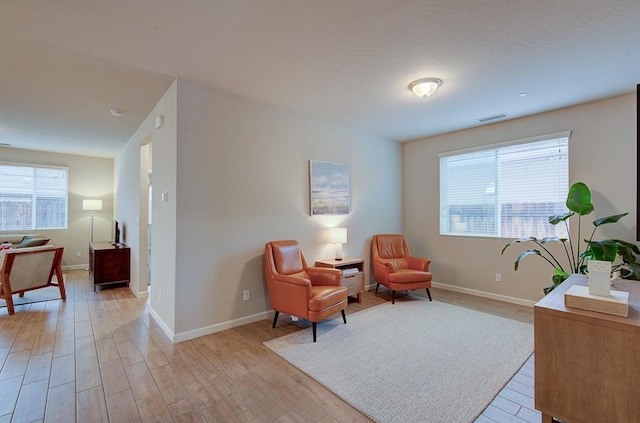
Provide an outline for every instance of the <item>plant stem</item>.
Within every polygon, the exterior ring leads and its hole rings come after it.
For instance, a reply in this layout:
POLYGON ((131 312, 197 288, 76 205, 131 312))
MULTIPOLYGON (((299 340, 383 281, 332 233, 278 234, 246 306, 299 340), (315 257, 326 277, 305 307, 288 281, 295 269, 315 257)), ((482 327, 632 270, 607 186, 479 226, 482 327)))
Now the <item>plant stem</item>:
POLYGON ((567 220, 564 221, 564 222, 571 251, 571 254, 569 254, 565 244, 565 251, 567 251, 567 255, 569 263, 570 268, 572 268, 572 269, 576 267, 576 259, 574 259, 574 252, 571 235, 570 232, 567 220))
MULTIPOLYGON (((563 243, 563 246, 569 262, 569 268, 573 268, 573 265, 571 259, 572 258, 566 245, 566 243, 563 243)), ((564 272, 564 269, 563 270, 564 272)))
MULTIPOLYGON (((539 255, 549 263, 550 264, 554 267, 555 270, 556 266, 553 262, 543 255, 539 255)), ((554 262, 555 260, 557 265, 564 273, 565 271, 559 263, 554 259, 554 262)), ((545 249, 546 252, 549 253, 549 252, 545 249)), ((550 256, 553 258, 553 257, 551 254, 550 256)))
MULTIPOLYGON (((555 265, 546 257, 542 255, 539 255, 542 257, 550 263, 554 268, 558 267, 559 268, 564 272, 565 271, 561 264, 559 262, 547 248, 542 244, 537 241, 534 242, 542 249, 555 261, 555 265)), ((566 247, 565 245, 565 249, 566 251, 566 247)))
MULTIPOLYGON (((578 214, 578 239, 577 243, 578 243, 577 247, 577 251, 580 251, 581 228, 581 216, 582 215, 578 214)), ((579 273, 579 269, 583 262, 584 258, 580 258, 576 257, 576 260, 577 264, 575 269, 575 273, 579 273)))

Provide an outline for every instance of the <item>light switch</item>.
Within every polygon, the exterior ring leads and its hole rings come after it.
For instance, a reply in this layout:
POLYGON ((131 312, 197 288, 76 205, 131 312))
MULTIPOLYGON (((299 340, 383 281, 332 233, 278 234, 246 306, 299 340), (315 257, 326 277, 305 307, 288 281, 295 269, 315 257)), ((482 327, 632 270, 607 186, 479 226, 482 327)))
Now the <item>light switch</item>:
POLYGON ((161 201, 164 202, 168 202, 168 191, 167 193, 166 191, 161 193, 161 201))
POLYGON ((156 117, 155 124, 155 128, 158 129, 162 128, 164 124, 164 117, 163 115, 159 115, 157 116, 156 117))

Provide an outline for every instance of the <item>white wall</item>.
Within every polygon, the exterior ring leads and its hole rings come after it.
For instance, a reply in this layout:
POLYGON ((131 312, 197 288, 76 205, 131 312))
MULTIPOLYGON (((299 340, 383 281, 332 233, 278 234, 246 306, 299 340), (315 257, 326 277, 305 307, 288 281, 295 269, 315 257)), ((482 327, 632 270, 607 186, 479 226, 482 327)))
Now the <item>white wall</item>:
POLYGON ((65 247, 63 258, 63 266, 67 268, 87 268, 90 236, 90 212, 82 211, 82 199, 101 199, 103 203, 103 210, 95 212, 94 227, 94 241, 108 241, 112 239, 111 233, 113 214, 113 169, 114 163, 112 159, 63 154, 3 147, 0 151, 0 161, 17 163, 62 166, 69 167, 68 180, 68 226, 67 230, 33 231, 8 231, 12 233, 36 233, 52 239, 49 243, 65 247), (80 252, 81 256, 76 258, 76 252, 80 252))
MULTIPOLYGON (((344 250, 345 255, 368 258, 370 236, 377 231, 397 231, 401 229, 401 148, 398 144, 230 94, 180 80, 178 84, 178 159, 177 276, 176 331, 183 333, 233 320, 262 313, 270 309, 263 271, 263 251, 266 242, 279 239, 299 239, 309 262, 333 256, 333 246, 328 243, 328 227, 337 225, 349 228, 349 238, 344 250), (309 216, 309 185, 308 160, 318 160, 343 163, 350 165, 352 212, 345 216, 309 216), (251 290, 251 300, 242 302, 242 292, 245 288, 251 290)), ((157 167, 154 144, 154 174, 157 167)))
POLYGON ((145 252, 146 242, 140 238, 147 237, 146 231, 140 231, 140 212, 146 212, 147 193, 141 190, 141 145, 150 142, 154 143, 152 149, 154 168, 153 176, 154 196, 153 200, 152 251, 152 276, 151 283, 152 291, 157 294, 151 296, 150 304, 154 313, 164 325, 163 329, 171 333, 175 331, 175 301, 176 279, 175 265, 176 237, 176 124, 177 84, 175 80, 172 85, 158 102, 115 160, 116 218, 124 228, 122 240, 131 248, 131 289, 138 295, 145 295, 147 291, 146 278, 140 275, 147 270, 139 264, 147 262, 142 257, 145 252), (157 115, 164 115, 164 127, 155 129, 155 120, 157 115), (169 193, 169 202, 160 202, 160 195, 163 190, 169 193), (159 292, 164 294, 161 302, 158 297, 159 292))
POLYGON ((404 229, 415 252, 429 256, 432 260, 432 271, 436 282, 505 296, 534 301, 542 297, 542 288, 550 284, 552 268, 536 257, 527 258, 516 273, 513 269, 513 264, 519 253, 526 249, 518 246, 512 247, 501 257, 501 249, 510 240, 482 238, 448 237, 439 235, 439 172, 438 153, 568 130, 572 131, 569 147, 569 183, 584 181, 592 190, 595 213, 585 217, 584 222, 592 229, 592 221, 597 218, 619 213, 630 212, 620 223, 601 227, 595 238, 615 237, 634 242, 636 230, 636 113, 635 94, 615 98, 550 112, 515 120, 429 138, 404 144, 404 229), (496 273, 502 274, 502 283, 495 282, 496 273))
MULTIPOLYGON (((344 245, 344 255, 366 258, 368 269, 370 236, 378 232, 396 232, 402 230, 402 149, 399 144, 258 102, 179 79, 163 97, 116 160, 117 186, 117 215, 128 223, 137 217, 133 189, 139 189, 138 170, 128 168, 139 166, 139 145, 152 134, 153 198, 151 308, 164 330, 176 340, 183 340, 266 317, 270 307, 263 270, 263 251, 265 242, 280 239, 299 239, 308 261, 331 257, 335 251, 328 241, 328 226, 346 226, 349 231, 348 243, 344 245), (350 166, 352 210, 347 216, 309 216, 308 160, 318 160, 345 163, 350 166), (159 131, 152 128, 156 114, 164 114, 165 124, 159 131), (250 301, 242 301, 242 292, 247 288, 251 293, 250 301), (167 191, 169 202, 160 202, 161 191, 167 191)), ((135 250, 135 241, 127 240, 135 250)))

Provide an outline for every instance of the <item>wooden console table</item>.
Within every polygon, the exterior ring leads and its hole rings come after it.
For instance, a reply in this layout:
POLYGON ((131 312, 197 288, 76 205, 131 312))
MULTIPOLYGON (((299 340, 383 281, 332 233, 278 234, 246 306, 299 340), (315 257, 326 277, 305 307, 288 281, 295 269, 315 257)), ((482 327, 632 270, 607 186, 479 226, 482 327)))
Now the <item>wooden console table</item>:
POLYGON ((629 292, 629 316, 623 317, 564 306, 564 293, 574 284, 587 285, 587 277, 583 275, 573 275, 536 304, 534 310, 535 356, 535 408, 542 412, 542 423, 552 423, 552 416, 568 423, 614 422, 621 423, 640 422, 640 281, 617 280, 614 289, 629 292))
POLYGON ((97 285, 103 285, 123 283, 127 283, 128 287, 130 280, 130 248, 123 244, 114 245, 109 242, 94 242, 90 244, 90 251, 89 258, 90 264, 89 268, 92 278, 94 286, 94 292, 97 285))

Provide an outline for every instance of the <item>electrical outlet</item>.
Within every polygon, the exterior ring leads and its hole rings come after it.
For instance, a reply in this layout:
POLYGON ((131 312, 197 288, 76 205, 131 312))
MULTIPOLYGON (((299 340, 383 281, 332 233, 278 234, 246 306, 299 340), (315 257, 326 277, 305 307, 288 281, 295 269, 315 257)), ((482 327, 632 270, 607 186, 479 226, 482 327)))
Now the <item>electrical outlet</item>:
POLYGON ((495 277, 496 282, 501 282, 501 274, 497 273, 495 277))
POLYGON ((243 300, 246 301, 250 299, 250 290, 244 290, 243 293, 243 300))
POLYGON ((76 257, 79 258, 81 257, 81 251, 77 251, 76 253, 76 257))

